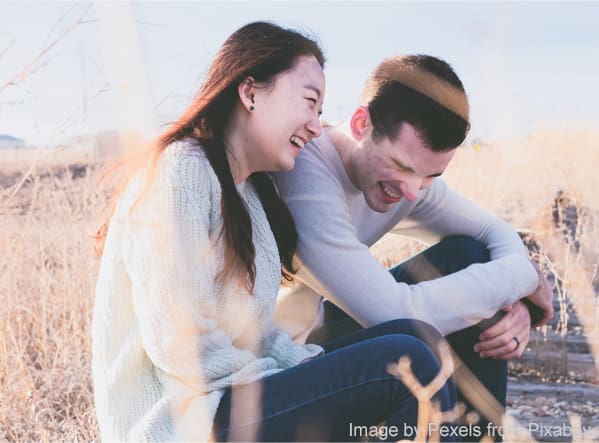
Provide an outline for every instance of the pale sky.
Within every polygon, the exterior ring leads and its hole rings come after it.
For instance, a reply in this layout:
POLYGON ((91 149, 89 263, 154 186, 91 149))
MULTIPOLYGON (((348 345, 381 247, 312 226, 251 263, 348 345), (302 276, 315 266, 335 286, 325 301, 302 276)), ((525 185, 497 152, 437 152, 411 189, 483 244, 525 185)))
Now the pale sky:
MULTIPOLYGON (((334 122, 350 116, 368 73, 386 56, 410 53, 427 53, 449 61, 461 78, 471 101, 472 128, 471 138, 479 137, 488 141, 527 134, 541 127, 598 125, 599 119, 599 88, 594 84, 599 78, 599 3, 545 2, 297 2, 170 2, 101 3, 93 6, 83 21, 42 57, 35 71, 0 91, 0 133, 22 138, 31 144, 55 144, 74 135, 121 127, 155 131, 178 116, 196 92, 211 59, 225 38, 243 24, 260 19, 308 31, 318 38, 328 58, 326 69, 327 85, 323 118, 334 122)), ((88 2, 0 2, 0 89, 36 57, 47 42, 52 42, 86 10, 88 2)))

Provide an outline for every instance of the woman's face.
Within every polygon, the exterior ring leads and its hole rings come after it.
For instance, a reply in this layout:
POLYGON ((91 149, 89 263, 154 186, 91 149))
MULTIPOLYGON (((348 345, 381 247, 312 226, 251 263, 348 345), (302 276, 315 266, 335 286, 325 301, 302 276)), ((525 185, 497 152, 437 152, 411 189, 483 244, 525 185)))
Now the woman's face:
POLYGON ((253 144, 250 148, 253 152, 253 158, 249 162, 262 164, 254 164, 254 169, 265 171, 291 170, 295 163, 295 159, 305 144, 315 137, 319 136, 322 129, 319 119, 321 113, 325 89, 325 80, 322 68, 314 56, 299 56, 291 70, 278 74, 270 87, 254 89, 253 98, 254 109, 250 118, 253 144))

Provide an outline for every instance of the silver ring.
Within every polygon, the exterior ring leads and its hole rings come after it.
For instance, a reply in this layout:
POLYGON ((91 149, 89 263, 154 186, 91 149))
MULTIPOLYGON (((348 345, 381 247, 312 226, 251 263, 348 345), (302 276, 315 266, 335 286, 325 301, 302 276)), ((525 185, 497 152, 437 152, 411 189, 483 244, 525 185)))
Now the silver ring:
POLYGON ((515 336, 514 335, 513 340, 517 341, 516 342, 516 346, 512 352, 518 349, 520 345, 520 343, 519 339, 515 336))

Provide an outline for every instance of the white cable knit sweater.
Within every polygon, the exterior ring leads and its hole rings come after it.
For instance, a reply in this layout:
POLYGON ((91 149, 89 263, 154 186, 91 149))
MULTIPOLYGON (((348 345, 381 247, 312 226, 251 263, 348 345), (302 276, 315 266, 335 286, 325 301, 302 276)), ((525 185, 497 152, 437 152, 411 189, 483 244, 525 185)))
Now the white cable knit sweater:
POLYGON ((103 440, 163 441, 170 440, 204 441, 209 438, 213 419, 224 390, 231 385, 247 383, 295 365, 305 359, 323 353, 319 346, 297 344, 285 333, 273 326, 273 312, 281 275, 280 263, 276 244, 257 193, 248 181, 237 187, 251 214, 256 269, 255 292, 252 296, 233 282, 223 285, 215 284, 215 276, 223 263, 223 244, 218 238, 222 225, 220 184, 201 148, 190 140, 169 146, 159 161, 158 172, 149 193, 133 210, 129 211, 141 188, 141 179, 133 180, 118 204, 108 232, 96 289, 92 330, 93 348, 93 376, 97 416, 103 440))

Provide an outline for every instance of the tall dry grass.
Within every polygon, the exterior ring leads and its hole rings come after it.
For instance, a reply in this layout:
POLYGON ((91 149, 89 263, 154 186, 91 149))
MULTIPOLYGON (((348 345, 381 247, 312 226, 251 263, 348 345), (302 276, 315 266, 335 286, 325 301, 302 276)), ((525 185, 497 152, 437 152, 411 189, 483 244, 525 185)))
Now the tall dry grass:
MULTIPOLYGON (((509 221, 527 237, 531 255, 553 277, 556 296, 560 301, 561 317, 555 327, 564 336, 568 329, 567 305, 571 303, 591 347, 599 357, 599 301, 597 291, 599 287, 598 271, 599 263, 599 178, 594 166, 599 160, 598 139, 599 131, 576 128, 561 128, 536 133, 524 139, 488 146, 473 146, 460 149, 448 171, 447 181, 453 188, 509 221)), ((599 371, 599 362, 595 359, 596 366, 599 371)))
POLYGON ((57 157, 47 152, 30 172, 27 181, 11 184, 31 168, 32 162, 3 158, 0 174, 4 186, 0 188, 0 209, 2 221, 0 228, 1 257, 0 262, 0 441, 90 441, 98 438, 90 376, 90 323, 98 261, 93 255, 89 236, 96 226, 97 211, 102 203, 94 188, 97 172, 88 167, 84 178, 72 178, 74 170, 69 170, 68 165, 79 160, 64 152, 57 157))
MULTIPOLYGON (((99 169, 88 166, 85 177, 74 178, 67 165, 87 161, 66 151, 47 152, 17 161, 0 153, 0 242, 2 254, 0 260, 0 440, 17 441, 91 441, 99 438, 94 414, 90 370, 90 326, 94 287, 98 264, 89 235, 97 229, 97 216, 105 198, 94 191, 99 169), (19 180, 28 171, 27 180, 19 180)), ((589 328, 598 326, 591 321, 599 315, 595 295, 590 289, 599 258, 597 218, 599 212, 598 179, 592 167, 599 162, 599 150, 595 148, 598 132, 566 131, 557 132, 546 131, 524 140, 487 146, 461 148, 447 173, 447 181, 455 188, 488 209, 508 219, 519 228, 535 232, 540 243, 548 246, 556 235, 548 209, 558 190, 566 190, 586 208, 579 252, 574 252, 562 241, 547 249, 546 254, 555 270, 563 279, 563 290, 588 301, 586 312, 591 320, 589 328)), ((393 238, 387 237, 374 248, 380 256, 385 255, 385 247, 399 255, 417 252, 422 247, 412 242, 395 244, 393 238)))

